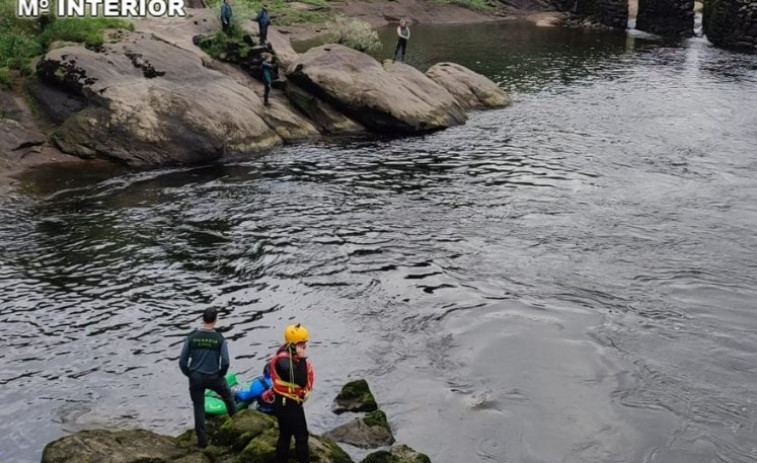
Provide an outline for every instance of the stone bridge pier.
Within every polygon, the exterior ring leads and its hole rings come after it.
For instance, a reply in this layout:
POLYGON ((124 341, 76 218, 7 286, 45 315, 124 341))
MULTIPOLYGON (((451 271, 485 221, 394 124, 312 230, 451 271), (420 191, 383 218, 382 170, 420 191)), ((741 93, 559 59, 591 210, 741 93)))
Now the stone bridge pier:
POLYGON ((705 0, 703 14, 703 30, 708 39, 714 44, 721 47, 737 49, 745 51, 757 52, 757 0, 705 0))
POLYGON ((690 37, 694 35, 694 0, 638 0, 638 10, 636 24, 636 29, 663 36, 672 37, 690 37))

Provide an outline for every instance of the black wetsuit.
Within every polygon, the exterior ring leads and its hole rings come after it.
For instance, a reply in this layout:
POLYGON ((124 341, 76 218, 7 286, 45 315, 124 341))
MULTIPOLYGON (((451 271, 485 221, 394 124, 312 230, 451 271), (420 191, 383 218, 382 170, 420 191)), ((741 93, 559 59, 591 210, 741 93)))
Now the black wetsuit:
MULTIPOLYGON (((298 463, 309 463, 309 457, 307 424, 302 403, 280 395, 276 394, 274 404, 274 412, 279 422, 279 435, 276 447, 276 463, 287 463, 291 438, 295 438, 295 451, 298 463)), ((303 388, 307 387, 308 379, 307 365, 306 360, 297 357, 293 346, 289 347, 285 345, 279 349, 279 353, 289 348, 291 358, 279 358, 276 363, 276 373, 283 381, 292 382, 303 388)))
POLYGON ((395 48, 394 57, 395 61, 397 58, 398 52, 401 52, 400 56, 400 60, 404 61, 408 40, 409 35, 409 31, 406 25, 403 29, 400 25, 401 32, 407 36, 399 36, 397 44, 395 48))

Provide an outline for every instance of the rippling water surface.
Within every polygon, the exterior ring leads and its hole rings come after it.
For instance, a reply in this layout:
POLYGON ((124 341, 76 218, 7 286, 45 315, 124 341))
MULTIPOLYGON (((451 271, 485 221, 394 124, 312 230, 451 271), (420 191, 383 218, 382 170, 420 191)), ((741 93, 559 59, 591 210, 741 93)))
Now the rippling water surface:
POLYGON ((134 173, 122 171, 38 171, 16 194, 4 199, 0 217, 0 315, 3 325, 0 362, 0 459, 10 463, 39 461, 43 446, 54 438, 88 427, 145 427, 168 434, 192 427, 187 385, 176 366, 182 339, 207 305, 223 308, 220 325, 231 343, 232 367, 248 379, 257 374, 291 319, 310 327, 317 393, 307 407, 311 430, 319 434, 350 418, 329 413, 330 401, 348 378, 367 377, 399 440, 429 454, 433 462, 757 462, 757 153, 757 58, 713 49, 702 38, 671 45, 631 37, 508 25, 414 29, 408 61, 422 68, 438 60, 455 60, 487 75, 512 92, 516 103, 508 109, 472 114, 467 125, 423 137, 394 140, 340 140, 285 148, 253 160, 206 167, 134 173))

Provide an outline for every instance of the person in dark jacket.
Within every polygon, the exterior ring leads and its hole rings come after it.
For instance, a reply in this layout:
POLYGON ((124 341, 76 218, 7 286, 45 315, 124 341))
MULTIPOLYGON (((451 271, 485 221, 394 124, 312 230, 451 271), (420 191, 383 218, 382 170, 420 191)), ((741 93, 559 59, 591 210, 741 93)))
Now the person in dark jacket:
POLYGON ((280 347, 271 361, 271 373, 273 382, 272 393, 268 393, 264 400, 273 400, 273 408, 279 424, 279 434, 276 446, 276 463, 287 463, 291 438, 295 438, 295 452, 298 463, 309 463, 308 436, 308 430, 303 405, 308 398, 312 390, 314 379, 313 369, 307 358, 307 343, 309 339, 309 332, 303 325, 288 325, 285 331, 285 344, 280 347))
POLYGON ((410 30, 406 23, 405 19, 401 19, 396 31, 398 37, 398 41, 395 50, 394 54, 393 61, 397 59, 398 52, 400 54, 400 60, 404 61, 407 45, 408 41, 410 37, 410 30))
POLYGON ((272 54, 268 53, 263 53, 263 60, 261 64, 262 70, 263 80, 265 88, 264 93, 264 106, 270 106, 269 98, 271 87, 274 77, 274 68, 272 62, 273 58, 272 54))
POLYGON ((231 24, 232 10, 228 0, 224 0, 221 9, 221 17, 222 27, 223 31, 228 32, 230 31, 231 24))
POLYGON ((230 416, 236 412, 236 405, 225 378, 230 364, 227 344, 222 334, 214 330, 217 319, 217 309, 209 308, 203 312, 203 326, 189 334, 185 340, 180 357, 179 364, 182 373, 189 378, 189 384, 190 396, 193 403, 195 427, 199 447, 204 448, 209 444, 205 428, 205 390, 210 389, 220 395, 224 401, 230 416))
POLYGON ((263 5, 256 18, 257 23, 258 21, 259 29, 260 45, 265 45, 267 41, 267 31, 268 27, 271 23, 271 19, 267 7, 267 5, 263 5))

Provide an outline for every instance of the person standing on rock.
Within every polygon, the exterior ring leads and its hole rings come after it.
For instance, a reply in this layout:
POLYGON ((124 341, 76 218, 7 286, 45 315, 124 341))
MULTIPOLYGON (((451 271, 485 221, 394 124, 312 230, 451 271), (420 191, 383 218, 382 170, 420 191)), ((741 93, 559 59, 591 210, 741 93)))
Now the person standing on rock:
POLYGON ((271 106, 269 100, 269 96, 274 76, 274 70, 272 62, 273 57, 271 53, 263 53, 263 60, 261 64, 264 84, 265 88, 264 93, 264 106, 271 106))
POLYGON ((276 446, 276 463, 288 463, 289 451, 292 436, 295 440, 295 452, 298 463, 309 463, 308 438, 309 434, 303 405, 311 393, 314 381, 314 372, 311 364, 307 359, 307 344, 309 340, 308 330, 300 324, 287 326, 285 330, 285 344, 280 347, 270 362, 273 387, 264 395, 263 399, 269 402, 273 402, 274 413, 277 418, 279 426, 279 434, 276 446))
POLYGON ((257 23, 258 21, 259 29, 260 45, 265 45, 267 41, 267 33, 268 27, 271 23, 270 15, 267 8, 267 5, 263 5, 256 18, 257 23))
POLYGON ((221 7, 221 18, 223 32, 224 31, 228 33, 230 31, 231 25, 232 10, 228 0, 223 0, 223 3, 221 7))
POLYGON ((406 23, 405 19, 401 19, 397 30, 398 41, 394 51, 393 63, 397 58, 397 53, 401 51, 400 60, 404 62, 405 55, 408 41, 410 37, 410 30, 406 23))
POLYGON ((185 340, 180 357, 179 364, 182 373, 189 378, 189 384, 190 396, 193 403, 195 427, 199 447, 204 448, 208 446, 208 439, 205 429, 205 390, 210 389, 220 395, 226 405, 230 417, 236 412, 236 405, 225 378, 230 364, 227 344, 223 335, 215 330, 215 326, 217 319, 217 309, 208 307, 202 314, 203 325, 189 334, 185 340))

